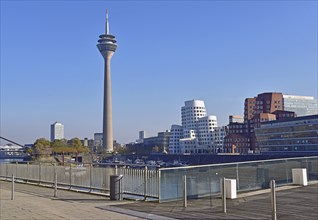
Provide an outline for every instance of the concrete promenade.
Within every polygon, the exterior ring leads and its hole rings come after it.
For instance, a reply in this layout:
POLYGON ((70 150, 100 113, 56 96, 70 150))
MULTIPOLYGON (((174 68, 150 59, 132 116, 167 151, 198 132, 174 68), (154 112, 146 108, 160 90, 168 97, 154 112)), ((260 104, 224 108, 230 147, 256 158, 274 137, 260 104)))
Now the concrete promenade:
MULTIPOLYGON (((188 208, 182 208, 182 202, 171 202, 163 203, 136 201, 111 201, 103 196, 93 195, 62 190, 58 190, 57 198, 53 198, 53 189, 49 188, 23 184, 16 184, 15 200, 11 201, 11 182, 0 181, 0 220, 23 219, 86 219, 90 220, 105 219, 156 219, 154 220, 190 219, 271 219, 271 202, 269 190, 261 190, 247 193, 239 194, 237 199, 233 200, 227 200, 227 213, 222 213, 221 202, 220 198, 214 197, 188 200, 188 208)), ((309 219, 318 220, 318 183, 316 181, 305 187, 291 186, 285 186, 277 188, 277 216, 279 220, 288 219, 309 219)))
POLYGON ((74 192, 62 190, 58 190, 57 198, 53 198, 53 189, 42 187, 15 183, 15 199, 11 201, 11 182, 0 181, 0 220, 9 220, 26 219, 24 220, 35 219, 41 220, 48 219, 56 220, 65 219, 83 220, 120 219, 142 219, 130 215, 118 213, 97 208, 99 206, 103 206, 128 203, 132 203, 129 201, 111 202, 107 197, 74 192))

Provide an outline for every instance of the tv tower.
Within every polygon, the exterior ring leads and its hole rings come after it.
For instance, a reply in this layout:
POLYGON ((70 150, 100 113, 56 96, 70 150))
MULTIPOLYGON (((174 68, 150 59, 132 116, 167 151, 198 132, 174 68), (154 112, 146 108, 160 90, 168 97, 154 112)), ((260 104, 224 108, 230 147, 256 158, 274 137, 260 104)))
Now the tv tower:
POLYGON ((103 118, 103 149, 106 149, 107 152, 113 152, 113 140, 112 117, 112 105, 111 86, 110 63, 112 57, 117 47, 115 36, 109 34, 108 11, 106 8, 106 21, 105 34, 100 35, 97 46, 104 59, 105 63, 104 72, 104 95, 103 118))

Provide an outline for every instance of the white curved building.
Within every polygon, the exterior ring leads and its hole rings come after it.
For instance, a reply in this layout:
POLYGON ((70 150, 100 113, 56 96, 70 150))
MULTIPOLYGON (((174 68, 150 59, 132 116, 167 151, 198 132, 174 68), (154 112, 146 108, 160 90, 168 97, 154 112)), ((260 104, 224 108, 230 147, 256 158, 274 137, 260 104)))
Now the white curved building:
POLYGON ((214 137, 213 133, 217 125, 217 117, 212 115, 207 116, 205 105, 203 100, 190 100, 189 101, 185 101, 185 105, 181 108, 181 112, 182 126, 178 125, 172 125, 171 130, 169 145, 169 153, 174 154, 189 154, 206 153, 213 152, 213 145, 214 137))
POLYGON ((183 137, 183 127, 179 125, 172 125, 171 128, 170 132, 169 145, 169 154, 180 154, 180 144, 179 140, 183 137))

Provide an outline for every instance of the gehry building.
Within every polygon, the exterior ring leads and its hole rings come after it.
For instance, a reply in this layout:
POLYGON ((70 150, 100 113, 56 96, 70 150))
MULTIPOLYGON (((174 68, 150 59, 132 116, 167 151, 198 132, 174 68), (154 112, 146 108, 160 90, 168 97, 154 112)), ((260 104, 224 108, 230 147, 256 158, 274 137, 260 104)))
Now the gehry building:
POLYGON ((220 147, 223 143, 223 139, 225 135, 226 128, 217 128, 217 117, 212 115, 207 115, 205 106, 204 101, 200 100, 188 100, 190 101, 185 101, 185 105, 181 109, 181 113, 182 125, 172 125, 170 130, 169 151, 170 154, 193 154, 210 153, 218 151, 214 148, 220 147), (217 134, 213 133, 217 132, 217 134))

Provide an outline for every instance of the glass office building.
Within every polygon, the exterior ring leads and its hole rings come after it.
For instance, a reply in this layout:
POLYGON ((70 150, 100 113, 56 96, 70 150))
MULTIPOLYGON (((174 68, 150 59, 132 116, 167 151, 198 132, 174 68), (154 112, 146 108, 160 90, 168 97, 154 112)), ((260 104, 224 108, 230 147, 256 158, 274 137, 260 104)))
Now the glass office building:
POLYGON ((286 152, 290 151, 303 152, 318 152, 318 115, 307 116, 299 117, 285 121, 274 121, 266 122, 262 124, 261 128, 256 128, 255 133, 259 146, 260 152, 277 151, 286 152))
POLYGON ((287 95, 283 95, 283 109, 286 111, 291 111, 295 112, 298 117, 301 116, 313 115, 318 114, 318 100, 311 96, 301 96, 287 95))

